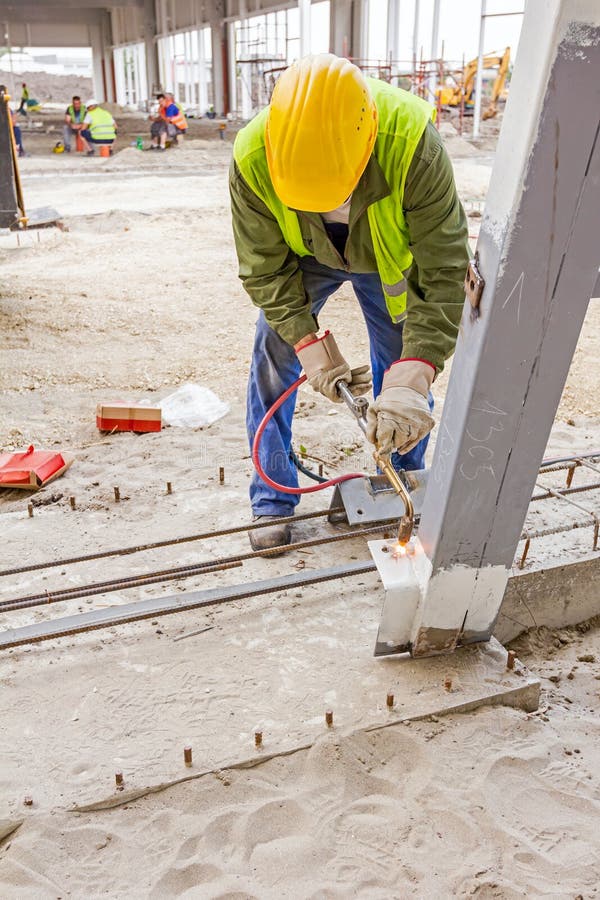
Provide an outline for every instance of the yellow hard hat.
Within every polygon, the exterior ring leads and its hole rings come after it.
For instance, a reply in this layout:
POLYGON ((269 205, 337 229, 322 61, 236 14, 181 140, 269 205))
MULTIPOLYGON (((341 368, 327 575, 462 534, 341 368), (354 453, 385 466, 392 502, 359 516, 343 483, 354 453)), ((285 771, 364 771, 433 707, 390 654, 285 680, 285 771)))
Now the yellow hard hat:
POLYGON ((356 187, 371 154, 377 134, 377 110, 362 72, 349 61, 330 54, 320 54, 302 58, 287 69, 276 83, 269 109, 266 128, 265 143, 269 171, 274 188, 281 201, 291 208, 314 212, 327 212, 341 206, 356 187))

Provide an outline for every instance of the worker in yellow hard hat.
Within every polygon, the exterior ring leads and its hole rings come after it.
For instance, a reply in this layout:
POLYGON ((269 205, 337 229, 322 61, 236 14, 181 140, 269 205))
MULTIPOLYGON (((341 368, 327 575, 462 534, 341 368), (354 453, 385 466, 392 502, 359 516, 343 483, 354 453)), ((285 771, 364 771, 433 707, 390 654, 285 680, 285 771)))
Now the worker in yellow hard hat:
MULTIPOLYGON (((259 312, 248 390, 247 425, 250 442, 265 412, 304 369, 311 387, 336 403, 339 399, 335 385, 342 378, 356 396, 371 390, 369 367, 350 368, 330 332, 319 334, 318 317, 327 299, 345 282, 351 282, 369 333, 374 400, 368 411, 368 438, 390 454, 395 468, 422 469, 429 433, 433 425, 430 386, 454 348, 464 301, 463 281, 468 262, 467 221, 456 191, 451 164, 433 123, 436 111, 424 99, 366 76, 351 62, 326 53, 301 59, 284 71, 277 83, 270 104, 236 135, 230 178, 233 226, 241 280, 259 312)), ((279 410, 264 433, 260 458, 264 470, 278 485, 297 486, 297 472, 289 460, 293 403, 291 399, 279 410)), ((255 475, 249 491, 254 518, 291 517, 299 497, 274 490, 255 475)), ((290 542, 290 526, 276 525, 250 532, 252 547, 282 546, 290 542)))

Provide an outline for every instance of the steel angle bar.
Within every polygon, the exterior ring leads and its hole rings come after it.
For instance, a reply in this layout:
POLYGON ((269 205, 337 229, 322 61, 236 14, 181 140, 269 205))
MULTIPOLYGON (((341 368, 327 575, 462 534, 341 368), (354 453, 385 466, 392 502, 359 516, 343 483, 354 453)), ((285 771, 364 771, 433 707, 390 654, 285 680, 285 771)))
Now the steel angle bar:
POLYGON ((0 632, 0 651, 24 645, 160 616, 223 604, 230 602, 345 578, 375 571, 375 565, 370 559, 318 571, 310 575, 302 574, 290 574, 276 578, 227 587, 150 599, 117 607, 111 607, 0 632))

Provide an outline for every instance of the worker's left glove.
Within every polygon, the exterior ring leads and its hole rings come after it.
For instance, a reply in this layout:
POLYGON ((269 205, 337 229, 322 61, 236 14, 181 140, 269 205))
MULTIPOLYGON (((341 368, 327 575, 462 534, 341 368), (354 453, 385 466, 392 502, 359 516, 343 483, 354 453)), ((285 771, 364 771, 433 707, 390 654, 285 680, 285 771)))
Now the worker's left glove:
POLYGON ((343 357, 332 334, 328 330, 323 336, 298 349, 296 353, 307 377, 308 382, 314 390, 322 394, 333 402, 341 402, 341 398, 336 388, 337 381, 344 381, 354 396, 359 396, 368 392, 372 383, 371 375, 368 365, 352 369, 343 357))
POLYGON ((367 414, 367 437, 382 453, 389 454, 396 450, 402 454, 408 452, 431 431, 435 423, 430 410, 428 400, 428 393, 435 374, 435 368, 423 360, 402 360, 393 364, 384 374, 381 393, 369 408, 367 414))

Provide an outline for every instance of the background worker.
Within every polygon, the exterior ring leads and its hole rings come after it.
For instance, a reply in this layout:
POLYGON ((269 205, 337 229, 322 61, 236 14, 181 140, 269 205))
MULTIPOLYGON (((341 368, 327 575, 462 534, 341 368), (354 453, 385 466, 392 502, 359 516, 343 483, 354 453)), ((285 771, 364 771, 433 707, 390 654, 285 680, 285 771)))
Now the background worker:
POLYGON ((22 82, 22 90, 21 94, 20 105, 18 109, 18 113, 26 117, 27 117, 27 108, 29 97, 29 91, 25 82, 22 82))
POLYGON ((95 152, 94 145, 108 145, 112 155, 112 149, 116 136, 117 130, 117 126, 112 114, 100 107, 95 99, 90 99, 87 103, 87 110, 84 120, 84 128, 81 132, 81 136, 90 148, 87 152, 87 156, 93 156, 95 152))
POLYGON ((151 122, 151 143, 150 150, 158 150, 163 151, 166 149, 166 145, 168 126, 164 113, 167 103, 164 92, 157 95, 158 106, 155 113, 149 117, 151 122))
POLYGON ((17 123, 17 113, 11 109, 10 112, 16 148, 19 157, 23 157, 26 155, 24 149, 22 141, 22 134, 20 126, 17 123))
MULTIPOLYGON (((66 108, 63 130, 63 143, 65 152, 71 152, 71 137, 81 133, 84 128, 84 120, 87 113, 87 108, 81 101, 80 96, 73 96, 71 104, 66 108)), ((88 143, 82 138, 84 145, 84 150, 88 152, 92 149, 88 143)))
MULTIPOLYGON (((370 389, 368 367, 350 368, 329 331, 319 337, 317 318, 329 296, 348 280, 352 284, 368 329, 375 401, 368 410, 369 439, 392 457, 395 468, 422 469, 429 432, 433 426, 429 388, 455 346, 464 300, 463 281, 468 262, 467 221, 456 192, 451 164, 433 123, 434 109, 421 98, 364 75, 348 61, 326 54, 304 58, 286 70, 276 84, 270 105, 237 134, 230 177, 233 226, 241 279, 254 304, 260 307, 248 386, 247 427, 250 443, 265 412, 304 369, 311 387, 334 402, 339 400, 335 386, 341 378, 356 396, 370 389)), ((265 472, 279 484, 297 486, 297 473, 289 460, 294 399, 290 399, 274 416, 264 434, 260 458, 265 472)), ((299 497, 268 487, 255 473, 249 491, 254 518, 292 517, 299 497)), ((249 533, 253 548, 284 546, 292 539, 289 525, 279 525, 249 533)))
POLYGON ((167 123, 167 129, 168 137, 176 142, 177 146, 182 143, 188 127, 187 121, 180 105, 175 102, 173 93, 165 93, 165 102, 161 110, 161 114, 167 123))

